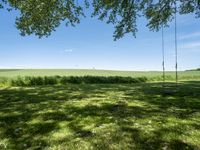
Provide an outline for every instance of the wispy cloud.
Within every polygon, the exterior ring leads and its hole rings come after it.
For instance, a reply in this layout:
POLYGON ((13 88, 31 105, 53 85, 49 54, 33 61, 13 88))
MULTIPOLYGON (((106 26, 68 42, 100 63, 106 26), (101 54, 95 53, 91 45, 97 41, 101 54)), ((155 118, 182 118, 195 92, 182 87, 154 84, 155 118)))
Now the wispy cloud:
POLYGON ((189 39, 193 38, 200 37, 200 32, 195 32, 193 33, 181 36, 180 37, 179 39, 182 40, 189 39))
POLYGON ((195 42, 191 43, 185 44, 180 47, 183 49, 199 49, 200 51, 200 42, 195 42))
POLYGON ((198 52, 199 54, 200 50, 200 42, 193 42, 185 44, 184 44, 180 46, 180 49, 184 50, 186 53, 186 51, 189 52, 196 52, 194 53, 198 52))

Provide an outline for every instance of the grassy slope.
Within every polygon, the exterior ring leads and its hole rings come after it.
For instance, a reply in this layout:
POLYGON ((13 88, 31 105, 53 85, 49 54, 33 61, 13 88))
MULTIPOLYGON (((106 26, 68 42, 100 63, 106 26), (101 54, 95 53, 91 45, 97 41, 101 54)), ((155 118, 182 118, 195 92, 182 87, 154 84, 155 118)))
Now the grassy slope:
MULTIPOLYGON (((152 71, 148 72, 140 71, 119 71, 99 70, 90 70, 62 69, 32 69, 34 70, 29 69, 27 70, 0 70, 0 77, 10 77, 12 78, 18 76, 53 76, 57 75, 64 76, 82 76, 86 75, 103 76, 125 76, 138 77, 145 76, 149 78, 153 78, 155 80, 161 81, 162 79, 162 72, 158 72, 152 71)), ((186 71, 182 72, 179 72, 179 78, 182 80, 200 80, 200 71, 186 71)), ((172 79, 175 77, 175 73, 173 72, 166 72, 167 79, 172 79)))
MULTIPOLYGON (((200 82, 181 82, 178 93, 162 94, 162 89, 159 83, 151 83, 132 85, 111 85, 107 84, 103 85, 79 85, 57 86, 17 88, 10 88, 0 89, 0 149, 12 149, 16 150, 27 149, 31 150, 36 149, 60 150, 65 149, 77 150, 98 149, 127 149, 150 150, 163 149, 167 150, 172 149, 200 149, 200 82)), ((170 84, 168 91, 174 89, 174 85, 170 84)))

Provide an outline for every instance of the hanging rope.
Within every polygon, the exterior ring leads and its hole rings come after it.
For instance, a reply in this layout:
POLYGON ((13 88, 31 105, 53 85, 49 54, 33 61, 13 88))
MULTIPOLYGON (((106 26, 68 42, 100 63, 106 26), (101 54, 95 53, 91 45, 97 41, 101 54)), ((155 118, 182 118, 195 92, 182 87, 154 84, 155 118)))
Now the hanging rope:
POLYGON ((177 11, 176 0, 175 3, 175 63, 176 77, 176 87, 178 83, 178 53, 177 50, 178 52, 177 47, 177 11))
POLYGON ((164 42, 164 33, 163 29, 164 31, 163 27, 164 28, 162 24, 162 60, 163 74, 163 88, 165 84, 165 50, 164 45, 165 47, 164 42))

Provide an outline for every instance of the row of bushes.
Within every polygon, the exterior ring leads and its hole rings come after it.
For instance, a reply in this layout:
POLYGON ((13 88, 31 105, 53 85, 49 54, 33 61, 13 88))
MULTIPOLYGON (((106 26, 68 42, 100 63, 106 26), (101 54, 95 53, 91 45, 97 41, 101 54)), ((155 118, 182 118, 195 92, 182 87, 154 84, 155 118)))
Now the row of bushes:
POLYGON ((145 77, 139 77, 135 78, 131 77, 110 76, 109 77, 101 76, 57 76, 33 77, 28 76, 26 77, 18 77, 14 79, 2 78, 0 81, 1 84, 13 86, 27 86, 46 85, 65 85, 70 83, 73 84, 119 84, 119 83, 123 84, 142 83, 147 81, 147 78, 145 77))
MULTIPOLYGON (((153 77, 149 77, 148 80, 151 81, 163 81, 163 76, 157 76, 153 77)), ((167 81, 171 81, 175 80, 175 77, 170 75, 165 75, 165 80, 167 81)))

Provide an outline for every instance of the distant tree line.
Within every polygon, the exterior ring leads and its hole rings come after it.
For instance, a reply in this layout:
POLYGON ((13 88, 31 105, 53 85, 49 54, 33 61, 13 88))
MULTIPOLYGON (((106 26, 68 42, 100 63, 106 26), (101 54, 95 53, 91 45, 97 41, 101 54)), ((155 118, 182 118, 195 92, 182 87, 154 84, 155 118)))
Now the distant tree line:
POLYGON ((200 71, 200 68, 196 68, 198 69, 194 69, 186 70, 187 71, 200 71))

